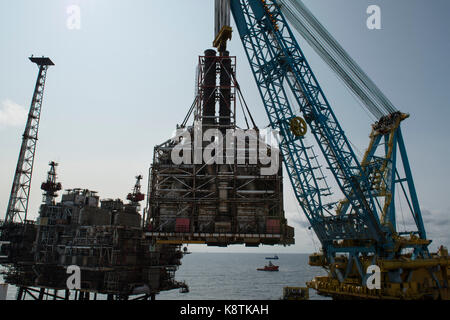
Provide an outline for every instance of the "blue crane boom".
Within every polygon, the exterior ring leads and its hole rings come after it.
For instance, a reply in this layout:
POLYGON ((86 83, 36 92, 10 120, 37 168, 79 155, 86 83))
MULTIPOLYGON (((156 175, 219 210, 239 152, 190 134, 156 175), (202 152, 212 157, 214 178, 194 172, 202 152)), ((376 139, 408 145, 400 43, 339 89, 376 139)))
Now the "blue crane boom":
POLYGON ((305 57, 275 1, 241 0, 231 2, 231 10, 273 129, 279 131, 281 136, 280 147, 296 196, 318 237, 325 246, 330 245, 333 240, 348 239, 373 240, 383 244, 387 241, 379 220, 369 181, 361 167, 349 142, 305 57), (315 170, 310 161, 309 146, 305 146, 302 135, 298 136, 292 131, 292 124, 299 121, 293 106, 289 102, 287 90, 290 90, 295 98, 296 106, 307 123, 339 186, 351 205, 352 210, 347 214, 333 215, 326 210, 322 201, 322 191, 318 184, 315 170))
MULTIPOLYGON (((221 17, 218 26, 216 20, 216 38, 213 45, 223 52, 226 47, 226 41, 231 38, 231 28, 226 25, 227 16, 217 10, 230 10, 244 48, 272 129, 279 132, 279 147, 296 197, 306 216, 322 245, 322 253, 310 256, 310 264, 325 267, 329 272, 329 277, 317 279, 307 285, 315 288, 322 294, 337 296, 345 295, 372 298, 379 294, 349 287, 364 285, 364 281, 368 278, 367 267, 376 264, 383 269, 386 283, 383 293, 384 298, 400 297, 419 298, 440 296, 444 298, 448 296, 448 276, 446 272, 449 261, 448 255, 443 261, 428 253, 428 245, 432 242, 427 239, 401 129, 401 122, 410 116, 396 110, 390 102, 339 45, 308 11, 303 9, 298 0, 282 0, 283 4, 294 3, 288 12, 291 19, 320 55, 359 97, 378 120, 372 127, 369 147, 361 160, 357 158, 333 110, 294 36, 278 2, 274 0, 216 0, 216 16, 221 17), (327 202, 330 191, 329 185, 319 165, 315 164, 316 154, 305 138, 308 127, 344 197, 339 203, 327 202), (395 193, 402 190, 417 230, 399 232, 397 227, 395 193), (430 280, 430 276, 435 285, 423 290, 415 289, 407 293, 389 283, 423 283, 430 280), (304 20, 296 19, 295 10, 304 10, 304 20)), ((441 247, 439 257, 445 255, 446 250, 441 247)))

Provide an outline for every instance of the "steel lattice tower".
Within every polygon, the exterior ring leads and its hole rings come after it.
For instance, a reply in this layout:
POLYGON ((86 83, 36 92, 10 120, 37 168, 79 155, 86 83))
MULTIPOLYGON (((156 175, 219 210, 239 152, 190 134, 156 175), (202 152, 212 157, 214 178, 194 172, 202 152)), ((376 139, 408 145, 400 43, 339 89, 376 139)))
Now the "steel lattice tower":
POLYGON ((27 216, 28 204, 36 146, 38 138, 39 123, 47 71, 49 66, 55 65, 49 58, 45 57, 38 58, 36 57, 29 57, 31 61, 39 66, 39 71, 26 124, 16 169, 5 219, 5 223, 15 222, 16 221, 21 222, 25 221, 27 216))

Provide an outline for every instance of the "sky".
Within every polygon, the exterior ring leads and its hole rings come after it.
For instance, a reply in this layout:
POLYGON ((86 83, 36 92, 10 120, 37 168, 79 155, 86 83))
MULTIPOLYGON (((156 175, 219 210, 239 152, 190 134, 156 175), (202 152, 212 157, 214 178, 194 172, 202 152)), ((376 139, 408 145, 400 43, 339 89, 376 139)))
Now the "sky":
MULTIPOLYGON (((136 174, 143 174, 146 181, 153 156, 153 147, 168 139, 177 125, 182 122, 194 98, 195 70, 199 55, 212 46, 214 27, 214 1, 210 0, 39 0, 0 0, 0 208, 0 216, 5 214, 28 110, 37 74, 37 67, 27 60, 28 56, 49 56, 56 65, 48 70, 30 198, 29 218, 35 219, 42 199, 40 183, 45 180, 49 161, 59 162, 58 173, 64 188, 80 187, 98 191, 102 198, 125 198, 132 188, 136 174), (66 10, 75 4, 80 10, 80 29, 71 29, 68 24, 71 14, 66 10)), ((366 72, 400 111, 412 115, 403 124, 403 132, 428 235, 433 241, 432 249, 441 244, 450 246, 450 237, 448 233, 450 206, 448 185, 450 148, 448 122, 450 115, 450 63, 447 56, 450 51, 450 1, 443 0, 304 0, 305 4, 366 72), (381 30, 369 30, 366 25, 368 5, 378 5, 381 10, 381 30)), ((334 74, 299 35, 299 43, 341 124, 357 151, 362 153, 367 148, 372 120, 334 74)), ((285 210, 289 223, 295 227, 296 245, 288 247, 247 248, 236 246, 225 249, 192 245, 192 251, 226 251, 303 253, 318 250, 318 242, 307 228, 306 220, 295 199, 286 177, 285 186, 285 210)), ((250 109, 258 125, 264 128, 268 121, 237 32, 229 45, 230 54, 237 56, 237 76, 250 109)), ((237 121, 243 124, 242 114, 237 121)))

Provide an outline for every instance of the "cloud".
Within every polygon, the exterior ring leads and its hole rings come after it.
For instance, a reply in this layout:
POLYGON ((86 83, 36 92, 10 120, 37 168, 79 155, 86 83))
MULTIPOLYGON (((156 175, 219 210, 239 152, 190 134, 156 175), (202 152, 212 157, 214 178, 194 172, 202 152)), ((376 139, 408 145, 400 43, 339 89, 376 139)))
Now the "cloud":
POLYGON ((448 247, 450 244, 450 236, 449 232, 450 218, 450 210, 443 211, 437 212, 431 212, 427 210, 422 209, 423 216, 425 228, 427 231, 427 237, 433 240, 433 243, 435 246, 444 245, 448 247))
MULTIPOLYGON (((445 246, 450 247, 450 235, 449 231, 450 219, 450 209, 445 210, 431 211, 425 208, 421 208, 422 216, 425 228, 427 234, 427 238, 433 240, 431 247, 432 251, 441 245, 445 246)), ((415 224, 413 219, 410 217, 404 221, 398 221, 398 225, 401 229, 405 228, 410 231, 416 230, 415 224)))
POLYGON ((27 116, 27 112, 26 108, 8 99, 1 102, 0 109, 0 127, 11 127, 20 126, 24 124, 26 120, 27 116))
MULTIPOLYGON (((450 208, 446 210, 441 210, 431 211, 421 207, 422 216, 428 240, 429 239, 433 241, 430 247, 431 252, 435 252, 440 245, 443 245, 450 248, 450 234, 449 230, 450 224, 450 208)), ((310 225, 306 218, 297 212, 290 211, 286 211, 285 215, 288 221, 288 224, 296 228, 296 238, 301 235, 308 233, 312 233, 314 232, 307 229, 310 225)), ((416 231, 417 229, 413 218, 406 215, 404 216, 398 216, 397 227, 399 231, 416 231)))

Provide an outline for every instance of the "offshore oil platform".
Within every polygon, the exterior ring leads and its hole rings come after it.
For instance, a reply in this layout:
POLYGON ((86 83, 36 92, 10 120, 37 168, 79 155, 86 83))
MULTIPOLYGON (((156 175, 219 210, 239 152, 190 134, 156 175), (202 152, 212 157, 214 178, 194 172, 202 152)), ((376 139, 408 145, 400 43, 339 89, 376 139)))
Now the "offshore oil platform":
POLYGON ((289 245, 294 243, 294 229, 288 225, 284 216, 283 197, 283 177, 281 167, 277 166, 272 174, 264 174, 262 170, 265 166, 250 158, 260 152, 272 155, 276 163, 280 163, 281 159, 277 148, 266 143, 253 121, 253 128, 242 129, 236 126, 236 103, 238 95, 242 98, 235 73, 236 57, 231 57, 227 51, 218 54, 215 50, 209 49, 199 59, 196 98, 183 123, 177 127, 178 135, 155 147, 153 164, 149 173, 148 216, 151 229, 146 235, 160 239, 182 243, 202 243, 211 246, 226 246, 234 244, 244 244, 248 246, 271 245, 278 244, 289 245), (173 162, 173 152, 180 152, 180 144, 185 146, 181 156, 186 160, 176 166, 173 162), (214 155, 210 161, 203 158, 209 147, 214 155), (185 124, 193 112, 194 120, 190 127, 185 124), (204 138, 209 131, 211 135, 205 142, 204 138), (217 161, 220 153, 223 161, 217 161), (237 137, 240 132, 242 139, 237 137))
POLYGON ((124 203, 119 199, 110 199, 100 200, 96 192, 85 189, 68 189, 62 196, 60 202, 56 203, 57 191, 61 190, 61 184, 56 181, 56 163, 51 162, 47 181, 41 184, 41 188, 44 192, 44 201, 40 207, 39 216, 36 222, 26 221, 22 223, 5 224, 2 230, 2 237, 10 239, 3 249, 7 254, 6 267, 4 274, 4 282, 18 286, 17 299, 22 300, 30 298, 39 299, 69 299, 82 300, 97 299, 98 294, 104 294, 108 300, 136 299, 153 299, 158 292, 177 288, 187 290, 187 285, 174 280, 175 272, 180 263, 183 253, 178 245, 160 245, 144 238, 141 217, 138 210, 145 195, 140 192, 140 181, 142 177, 138 176, 133 192, 128 195, 129 203, 124 203), (80 284, 72 298, 67 282, 68 276, 67 272, 68 266, 76 266, 80 268, 80 284))
POLYGON ((126 203, 119 199, 100 199, 96 192, 85 189, 70 189, 63 194, 60 202, 56 202, 57 192, 62 190, 62 184, 57 182, 56 163, 51 161, 47 180, 41 186, 44 194, 37 221, 27 220, 28 202, 46 76, 48 68, 54 64, 48 57, 39 58, 31 57, 31 61, 39 66, 39 71, 21 147, 6 216, 1 227, 1 263, 4 267, 2 272, 5 283, 17 286, 17 300, 36 299, 86 300, 97 299, 98 295, 105 295, 108 300, 124 300, 130 298, 140 300, 154 299, 160 291, 180 288, 184 292, 188 292, 188 287, 185 283, 176 281, 174 277, 183 255, 180 245, 156 243, 155 239, 143 237, 145 225, 139 212, 141 203, 146 197, 141 191, 142 176, 138 176, 132 193, 128 194, 126 203), (80 271, 79 284, 71 290, 67 283, 69 266, 77 266, 80 271))
MULTIPOLYGON (((282 170, 278 165, 272 174, 260 174, 265 165, 251 163, 250 156, 259 149, 277 157, 276 162, 282 161, 276 148, 260 140, 256 126, 242 130, 236 126, 236 99, 239 91, 235 72, 235 57, 229 56, 228 52, 218 56, 216 51, 209 49, 199 59, 199 64, 196 99, 179 130, 192 137, 197 129, 203 132, 214 129, 218 133, 241 131, 248 138, 241 143, 234 139, 217 146, 216 151, 231 145, 232 157, 222 164, 193 161, 196 145, 190 145, 189 153, 193 156, 186 163, 174 164, 171 155, 180 143, 180 137, 176 136, 155 147, 153 161, 149 173, 147 204, 141 216, 140 204, 146 197, 141 191, 142 176, 137 176, 133 192, 127 195, 128 204, 119 199, 100 199, 97 192, 81 188, 69 189, 63 193, 60 202, 56 202, 57 194, 63 188, 56 178, 57 163, 51 161, 47 181, 40 186, 44 193, 37 221, 28 221, 26 217, 37 131, 47 69, 54 63, 48 58, 29 58, 39 66, 39 73, 21 149, 26 151, 20 154, 7 214, 1 229, 4 275, 5 282, 18 287, 17 299, 71 299, 84 300, 97 299, 104 295, 110 300, 135 299, 143 300, 152 299, 161 291, 178 289, 182 292, 189 292, 188 284, 175 280, 175 273, 185 252, 181 248, 183 244, 203 244, 220 247, 236 244, 251 246, 283 244, 294 244, 294 229, 288 225, 284 215, 282 170), (81 274, 80 288, 73 290, 67 288, 68 270, 72 266, 79 266, 81 274), (187 121, 193 112, 194 123, 187 127, 187 121), (249 141, 255 137, 256 146, 249 141)), ((202 155, 210 143, 202 141, 198 148, 202 155)))
POLYGON ((1 227, 0 239, 5 281, 18 287, 17 299, 34 298, 71 299, 71 293, 66 284, 67 268, 78 265, 82 274, 80 287, 75 289, 75 299, 87 300, 104 293, 110 299, 154 299, 158 292, 179 288, 188 292, 188 285, 175 280, 175 273, 183 256, 182 245, 192 243, 219 246, 242 244, 247 246, 272 245, 290 245, 294 243, 294 231, 285 219, 283 207, 283 170, 279 168, 270 174, 260 173, 268 165, 250 161, 256 149, 275 156, 283 163, 298 203, 321 244, 321 251, 310 256, 309 264, 327 270, 327 276, 317 277, 306 284, 307 288, 285 287, 284 299, 305 299, 309 289, 335 299, 450 299, 448 250, 441 246, 436 254, 429 251, 431 240, 427 237, 400 124, 410 116, 397 110, 387 98, 305 6, 299 0, 216 0, 215 50, 209 49, 199 59, 196 98, 182 124, 177 127, 177 134, 154 148, 154 157, 149 173, 146 207, 140 214, 140 203, 146 198, 140 189, 142 176, 137 177, 134 191, 127 196, 128 204, 116 198, 101 200, 96 192, 83 189, 68 189, 56 203, 56 195, 63 188, 56 180, 56 163, 51 162, 47 181, 41 185, 45 197, 36 222, 27 220, 28 200, 47 68, 54 63, 48 58, 30 58, 40 68, 33 96, 5 219, 1 227), (369 146, 362 159, 358 159, 290 27, 297 31, 331 68, 377 120, 372 127, 369 146), (252 119, 253 129, 249 125, 243 108, 251 116, 236 79, 236 57, 230 56, 226 46, 232 35, 231 17, 233 17, 272 129, 278 135, 277 146, 272 145, 260 138, 260 131, 252 119), (410 230, 398 230, 397 205, 401 197, 406 202, 415 227, 410 230), (248 129, 238 128, 236 124, 236 100, 240 100, 248 129), (207 139, 194 142, 198 132, 212 132, 207 139), (245 139, 237 139, 228 132, 244 134, 245 139), (336 190, 330 187, 330 177, 336 181, 336 190), (193 125, 186 125, 193 113, 193 125), (219 157, 225 149, 232 152, 219 157))

